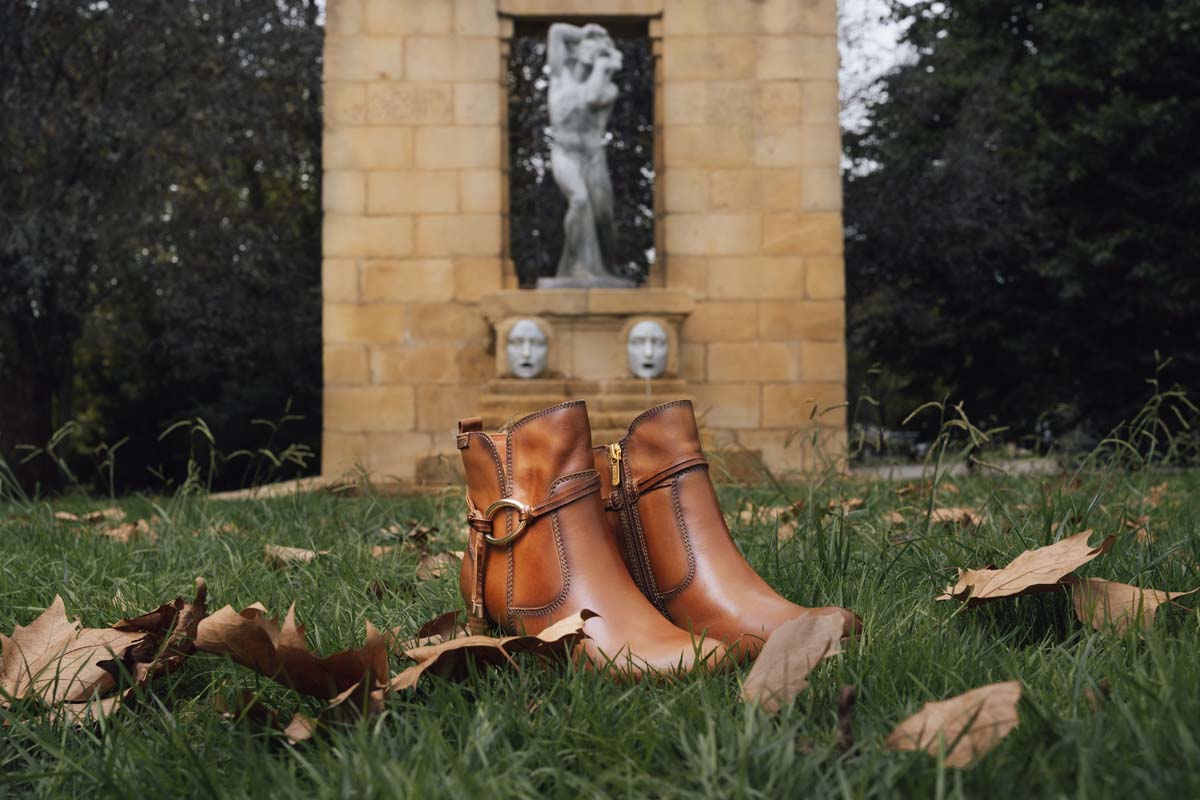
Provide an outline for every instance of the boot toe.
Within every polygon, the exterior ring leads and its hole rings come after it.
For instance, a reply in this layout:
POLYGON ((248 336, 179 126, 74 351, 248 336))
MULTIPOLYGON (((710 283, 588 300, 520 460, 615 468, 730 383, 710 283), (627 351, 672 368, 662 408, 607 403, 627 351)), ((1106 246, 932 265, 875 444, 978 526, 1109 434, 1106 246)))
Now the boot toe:
POLYGON ((637 681, 647 678, 680 676, 694 671, 715 672, 724 669, 730 660, 727 656, 728 648, 722 642, 707 638, 695 639, 684 631, 666 624, 663 631, 647 631, 641 637, 620 636, 618 631, 607 631, 600 626, 580 645, 580 652, 589 667, 601 670, 611 670, 620 677, 637 681))

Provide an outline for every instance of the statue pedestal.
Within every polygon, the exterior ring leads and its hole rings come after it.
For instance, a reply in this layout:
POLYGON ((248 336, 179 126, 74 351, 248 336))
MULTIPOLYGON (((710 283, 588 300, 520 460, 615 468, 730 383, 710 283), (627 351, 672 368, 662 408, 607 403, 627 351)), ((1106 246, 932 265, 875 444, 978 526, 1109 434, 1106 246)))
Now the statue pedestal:
POLYGON ((552 289, 577 289, 610 288, 626 289, 637 288, 637 284, 633 280, 612 276, 590 276, 585 278, 562 277, 540 277, 537 282, 537 290, 552 289))
POLYGON ((507 290, 482 297, 481 310, 496 334, 496 379, 489 382, 480 400, 486 425, 494 428, 514 418, 568 399, 585 399, 589 404, 593 432, 597 441, 612 439, 641 411, 660 402, 689 397, 687 382, 679 377, 680 325, 695 306, 690 289, 622 288, 507 290), (524 317, 536 319, 547 333, 549 348, 546 373, 540 378, 526 380, 509 377, 503 344, 510 326, 524 317), (626 334, 634 323, 648 318, 659 322, 668 333, 669 353, 665 374, 659 379, 646 380, 630 377, 626 353, 626 334))
MULTIPOLYGON (((581 399, 587 402, 594 444, 601 445, 620 440, 632 420, 647 408, 676 399, 694 400, 689 382, 680 375, 681 325, 696 305, 691 290, 644 287, 635 289, 566 289, 504 290, 483 297, 479 308, 493 330, 496 354, 495 377, 486 383, 478 405, 486 430, 497 430, 518 418, 567 400, 581 399), (633 325, 644 319, 657 320, 667 332, 670 350, 665 374, 658 379, 644 380, 630 376, 626 352, 626 334, 633 325), (504 344, 508 330, 520 319, 535 319, 548 338, 547 370, 540 378, 522 379, 509 376, 504 344)), ((719 478, 762 480, 758 451, 744 448, 728 449, 728 443, 714 439, 701 420, 701 437, 719 478)), ((456 453, 446 453, 421 460, 417 478, 428 484, 459 483, 462 469, 456 453)))

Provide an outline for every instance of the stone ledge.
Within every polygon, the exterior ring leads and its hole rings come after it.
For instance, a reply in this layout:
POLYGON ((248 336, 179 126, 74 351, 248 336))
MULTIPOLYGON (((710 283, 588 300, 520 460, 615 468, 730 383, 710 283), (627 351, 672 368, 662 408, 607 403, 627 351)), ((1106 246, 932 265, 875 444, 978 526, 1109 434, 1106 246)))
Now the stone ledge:
POLYGON ((691 289, 643 287, 630 289, 546 289, 532 290, 510 289, 486 295, 481 298, 481 311, 493 326, 505 318, 517 316, 573 317, 596 316, 627 317, 636 315, 681 317, 691 313, 695 305, 694 295, 691 289))
POLYGON ((503 15, 545 17, 580 16, 598 17, 609 16, 660 16, 663 12, 664 0, 498 0, 498 12, 503 15))

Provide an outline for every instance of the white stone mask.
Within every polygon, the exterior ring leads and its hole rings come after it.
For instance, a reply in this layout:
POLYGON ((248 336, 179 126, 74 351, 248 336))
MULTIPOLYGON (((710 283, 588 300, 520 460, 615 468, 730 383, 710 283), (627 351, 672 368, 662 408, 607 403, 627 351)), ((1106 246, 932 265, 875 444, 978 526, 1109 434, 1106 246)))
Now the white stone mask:
POLYGON ((507 335, 506 348, 508 367, 512 374, 519 378, 526 379, 536 378, 544 372, 547 366, 548 346, 547 338, 537 323, 529 319, 521 319, 512 326, 507 335))
POLYGON ((627 342, 627 355, 629 369, 634 376, 646 379, 658 378, 663 374, 666 368, 668 352, 668 339, 666 331, 659 323, 645 320, 634 325, 629 332, 627 342))

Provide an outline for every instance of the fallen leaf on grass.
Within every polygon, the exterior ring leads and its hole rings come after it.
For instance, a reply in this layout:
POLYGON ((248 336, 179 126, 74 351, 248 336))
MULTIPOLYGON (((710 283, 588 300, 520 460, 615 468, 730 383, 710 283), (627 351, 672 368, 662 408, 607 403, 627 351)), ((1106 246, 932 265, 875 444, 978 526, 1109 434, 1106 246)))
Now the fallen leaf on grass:
POLYGON ((834 746, 836 751, 843 754, 851 752, 854 748, 855 740, 853 728, 857 690, 855 685, 844 685, 839 696, 837 724, 835 730, 835 739, 834 746))
POLYGON ((1169 489, 1169 482, 1164 482, 1150 488, 1145 496, 1151 507, 1156 508, 1160 506, 1164 501, 1169 489))
POLYGON ((193 530, 192 535, 197 537, 203 535, 213 536, 230 535, 237 535, 241 531, 232 523, 229 522, 221 524, 214 523, 201 530, 193 530))
POLYGON ((288 568, 292 566, 311 562, 321 555, 328 555, 331 551, 315 551, 307 549, 267 544, 263 547, 268 566, 278 569, 288 568))
POLYGON ((1063 578, 1074 570, 1109 550, 1117 537, 1111 534, 1094 548, 1087 542, 1093 532, 1089 529, 1045 547, 1027 550, 1002 569, 989 568, 959 571, 959 580, 936 599, 942 601, 954 599, 967 600, 973 604, 986 600, 1052 590, 1063 583, 1063 578))
POLYGON ((511 636, 499 638, 484 636, 465 636, 440 643, 412 648, 405 651, 405 655, 418 662, 392 678, 389 686, 392 691, 403 690, 415 686, 420 677, 427 673, 448 679, 460 679, 466 675, 468 659, 483 667, 512 662, 513 655, 530 652, 543 660, 566 655, 586 635, 583 629, 587 620, 597 616, 594 612, 585 609, 548 627, 536 636, 511 636))
POLYGON ((422 550, 426 548, 432 539, 437 538, 438 527, 425 524, 415 519, 409 519, 402 523, 393 523, 379 530, 378 535, 382 538, 399 542, 422 550))
POLYGON ((104 522, 121 521, 125 516, 125 512, 119 508, 113 507, 78 515, 70 512, 59 511, 54 514, 55 519, 62 521, 92 524, 98 524, 104 522))
POLYGON ((781 543, 789 541, 794 538, 796 531, 796 524, 792 522, 781 522, 777 529, 777 541, 781 543))
POLYGON ((903 524, 905 520, 902 514, 897 511, 891 511, 882 515, 882 520, 890 524, 897 524, 895 525, 903 524))
POLYGON ((67 618, 63 599, 57 595, 51 605, 28 626, 15 626, 11 637, 0 635, 3 657, 0 669, 0 704, 7 705, 9 697, 14 700, 36 697, 51 705, 67 702, 85 702, 115 687, 116 681, 112 671, 101 666, 101 662, 123 659, 127 651, 145 638, 145 633, 121 631, 110 628, 82 628, 78 619, 72 621, 67 618))
POLYGON ((205 584, 198 577, 196 601, 189 605, 180 598, 136 619, 122 621, 109 628, 83 628, 78 619, 68 620, 61 596, 28 626, 15 626, 11 637, 0 635, 3 651, 0 669, 0 707, 6 707, 13 700, 36 698, 51 707, 52 713, 63 720, 74 723, 111 714, 126 700, 131 698, 134 689, 175 668, 191 653, 190 638, 204 612, 205 584), (109 694, 126 674, 133 676, 133 686, 118 694, 109 694))
POLYGON ((934 524, 966 524, 972 526, 980 526, 985 520, 984 516, 979 512, 973 509, 965 507, 944 507, 933 509, 930 515, 930 522, 934 524))
POLYGON ((827 509, 832 512, 836 512, 840 510, 843 513, 849 513, 863 506, 864 500, 858 497, 851 497, 840 499, 831 499, 827 504, 827 509))
POLYGON ((108 537, 121 543, 127 543, 137 540, 144 540, 150 544, 156 543, 158 539, 158 534, 145 519, 140 519, 133 523, 124 523, 110 528, 97 530, 97 535, 108 537))
POLYGON ((888 737, 884 746, 890 751, 923 750, 935 756, 945 753, 945 766, 962 769, 972 766, 992 749, 1019 724, 1017 705, 1021 695, 1021 683, 1015 680, 983 686, 947 700, 926 703, 920 711, 901 722, 888 737))
POLYGON ((1098 713, 1103 707, 1105 701, 1109 698, 1112 689, 1110 681, 1106 678, 1099 681, 1094 690, 1092 687, 1084 687, 1083 694, 1089 705, 1093 711, 1098 713))
POLYGON ((1131 625, 1136 625, 1144 631, 1149 630, 1153 624, 1159 606, 1200 590, 1196 589, 1182 592, 1169 592, 1129 585, 1098 578, 1088 578, 1073 583, 1071 587, 1072 604, 1078 619, 1101 631, 1111 624, 1119 635, 1124 635, 1131 625))
POLYGON ((398 547, 393 545, 377 545, 371 547, 371 557, 378 558, 384 557, 398 550, 398 547))
POLYGON ((326 699, 331 699, 362 681, 366 674, 387 675, 387 645, 385 637, 368 622, 365 644, 360 648, 343 651, 319 658, 308 649, 303 626, 295 623, 294 604, 287 613, 282 626, 268 616, 264 606, 255 604, 238 613, 228 605, 200 622, 195 646, 200 651, 227 656, 236 662, 303 694, 326 699))
POLYGON ((807 613, 778 627, 768 638, 743 684, 741 696, 746 703, 758 703, 768 712, 775 713, 790 703, 808 684, 807 676, 820 660, 839 653, 844 624, 841 613, 807 613))
POLYGON ((400 653, 419 647, 440 644, 448 640, 471 634, 464 621, 464 613, 460 610, 453 610, 441 614, 423 624, 416 633, 406 637, 400 628, 395 628, 388 634, 390 650, 400 653))
POLYGON ((445 552, 422 557, 417 567, 416 576, 419 580, 428 580, 440 577, 445 574, 460 567, 463 556, 462 552, 457 551, 453 552, 445 552))
POLYGON ((1134 532, 1136 541, 1141 544, 1149 544, 1153 543, 1158 539, 1148 530, 1149 519, 1149 515, 1142 515, 1133 519, 1126 519, 1124 522, 1125 527, 1134 532))
POLYGON ((195 641, 200 623, 207 615, 206 597, 207 587, 203 578, 195 578, 196 595, 190 604, 180 597, 146 614, 120 621, 113 625, 113 629, 126 632, 140 632, 149 635, 135 649, 136 662, 132 670, 137 686, 144 687, 150 680, 178 669, 186 659, 196 651, 195 641))
MULTIPOLYGON (((932 481, 928 480, 905 483, 896 489, 897 494, 902 497, 919 494, 925 494, 931 491, 933 487, 932 481)), ((943 493, 957 495, 960 490, 954 483, 945 482, 938 485, 938 491, 943 493)))
POLYGON ((222 718, 231 722, 247 722, 260 729, 281 732, 291 745, 311 738, 315 732, 317 721, 298 712, 293 715, 288 725, 283 725, 277 710, 265 706, 258 695, 248 690, 243 689, 238 692, 232 702, 228 702, 218 694, 215 705, 222 718))

